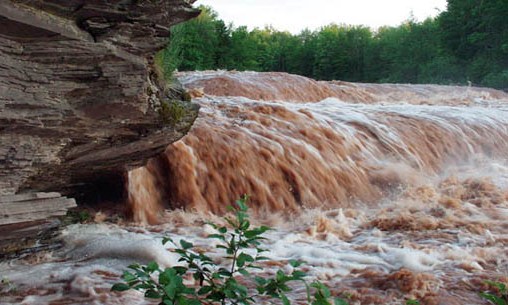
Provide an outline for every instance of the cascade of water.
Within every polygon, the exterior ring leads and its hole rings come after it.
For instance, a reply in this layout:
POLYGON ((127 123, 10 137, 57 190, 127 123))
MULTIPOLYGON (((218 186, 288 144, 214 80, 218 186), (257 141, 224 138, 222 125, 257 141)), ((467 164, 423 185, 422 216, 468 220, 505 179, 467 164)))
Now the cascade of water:
MULTIPOLYGON (((508 106, 500 102, 483 105, 458 106, 440 105, 421 105, 394 103, 386 104, 352 104, 333 98, 311 103, 256 101, 241 97, 227 97, 207 96, 196 100, 202 107, 200 118, 187 137, 166 149, 167 175, 159 184, 165 188, 171 206, 218 213, 225 212, 224 202, 231 202, 243 193, 251 194, 253 206, 262 211, 295 211, 303 207, 322 207, 331 208, 352 206, 359 203, 376 204, 399 191, 405 186, 416 185, 438 179, 449 166, 466 164, 479 156, 494 159, 504 159, 508 144, 508 106)), ((146 181, 150 183, 158 178, 154 176, 146 181)))
MULTIPOLYGON (((222 225, 228 224, 210 212, 219 213, 243 192, 251 194, 250 206, 257 210, 250 222, 275 227, 262 242, 269 258, 260 272, 273 275, 280 268, 289 268, 288 259, 306 260, 310 280, 319 279, 331 287, 334 295, 345 293, 351 297, 351 304, 402 304, 408 299, 417 299, 423 304, 481 304, 478 292, 486 289, 484 279, 507 282, 508 164, 506 153, 508 146, 508 95, 493 90, 435 86, 379 85, 317 82, 285 74, 197 72, 179 75, 185 86, 195 89, 202 107, 200 117, 190 133, 182 140, 168 147, 165 154, 128 174, 128 193, 134 221, 152 226, 133 226, 125 222, 68 226, 62 234, 63 248, 48 255, 18 261, 0 262, 0 274, 13 284, 0 286, 1 304, 153 304, 137 292, 111 293, 109 289, 129 263, 156 260, 162 267, 178 264, 176 255, 160 243, 161 236, 188 240, 219 263, 225 263, 221 250, 216 247, 218 240, 205 238, 215 230, 204 223, 211 220, 222 225), (326 87, 340 86, 342 96, 322 94, 326 87), (164 205, 187 210, 163 211, 164 205)), ((300 305, 306 303, 304 289, 291 292, 290 298, 300 305)))
POLYGON ((135 169, 128 172, 128 202, 132 212, 133 220, 138 223, 150 224, 154 224, 158 222, 158 218, 162 210, 161 201, 161 196, 154 177, 149 171, 147 167, 141 167, 136 169, 135 169))

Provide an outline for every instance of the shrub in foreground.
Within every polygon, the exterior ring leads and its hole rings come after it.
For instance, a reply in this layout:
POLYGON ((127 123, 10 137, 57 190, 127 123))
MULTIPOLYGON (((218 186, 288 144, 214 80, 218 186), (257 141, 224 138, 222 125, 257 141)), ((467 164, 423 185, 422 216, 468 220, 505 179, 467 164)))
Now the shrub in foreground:
MULTIPOLYGON (((225 252, 224 257, 229 265, 221 267, 211 258, 205 254, 195 250, 193 244, 182 239, 178 244, 169 238, 164 238, 163 243, 171 242, 176 246, 175 252, 180 256, 179 260, 184 265, 161 269, 155 261, 146 265, 134 264, 129 266, 122 276, 124 282, 113 285, 112 291, 122 291, 133 289, 144 292, 145 297, 160 300, 160 305, 239 304, 256 304, 260 301, 269 302, 276 300, 285 305, 289 305, 290 301, 286 294, 292 291, 292 287, 296 282, 305 285, 308 303, 314 305, 332 305, 332 296, 328 287, 319 281, 315 281, 309 284, 306 280, 306 273, 300 269, 301 261, 289 261, 294 270, 290 273, 286 273, 280 268, 272 278, 263 274, 263 268, 258 264, 269 259, 261 254, 267 250, 262 248, 260 241, 266 239, 263 234, 271 228, 264 226, 252 227, 247 214, 247 196, 243 196, 236 204, 236 209, 229 208, 236 213, 234 218, 224 217, 230 228, 209 223, 218 232, 207 237, 219 241, 218 248, 225 252), (185 279, 194 278, 194 283, 190 285, 185 283, 185 279), (256 276, 253 270, 260 270, 256 276)), ((333 305, 347 305, 346 301, 340 298, 334 298, 333 305)))
POLYGON ((486 281, 486 284, 496 289, 498 293, 484 292, 480 293, 480 296, 485 299, 496 305, 508 305, 508 290, 505 284, 500 282, 490 281, 486 281))

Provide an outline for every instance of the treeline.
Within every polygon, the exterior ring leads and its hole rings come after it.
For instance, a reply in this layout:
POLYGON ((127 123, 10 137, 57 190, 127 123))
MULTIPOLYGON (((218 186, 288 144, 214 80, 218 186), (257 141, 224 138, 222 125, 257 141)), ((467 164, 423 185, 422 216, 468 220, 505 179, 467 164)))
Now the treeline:
POLYGON ((305 30, 296 35, 269 28, 249 30, 245 26, 235 27, 225 24, 211 8, 204 7, 201 16, 188 22, 173 27, 170 43, 163 53, 165 71, 215 69, 269 71, 279 71, 302 75, 321 80, 340 80, 362 82, 386 82, 409 83, 472 84, 504 89, 508 88, 508 0, 448 0, 448 9, 435 18, 419 22, 409 20, 397 27, 383 27, 375 31, 363 26, 354 26, 330 24, 316 31, 305 30))

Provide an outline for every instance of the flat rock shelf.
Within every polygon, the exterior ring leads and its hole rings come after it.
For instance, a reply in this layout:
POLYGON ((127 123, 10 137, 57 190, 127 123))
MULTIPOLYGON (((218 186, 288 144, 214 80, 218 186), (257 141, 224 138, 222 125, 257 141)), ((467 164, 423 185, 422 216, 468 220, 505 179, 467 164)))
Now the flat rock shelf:
POLYGON ((37 192, 24 194, 0 196, 0 258, 10 257, 52 248, 58 245, 51 241, 58 229, 61 223, 58 217, 66 215, 67 211, 72 208, 76 207, 76 203, 74 199, 65 197, 56 192, 46 193, 37 192))

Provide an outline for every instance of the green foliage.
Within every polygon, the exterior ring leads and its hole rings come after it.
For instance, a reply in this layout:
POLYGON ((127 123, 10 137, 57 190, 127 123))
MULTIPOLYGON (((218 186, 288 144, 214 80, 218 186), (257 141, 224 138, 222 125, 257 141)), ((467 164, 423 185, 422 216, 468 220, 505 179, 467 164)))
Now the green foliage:
POLYGON ((69 210, 63 219, 63 223, 67 224, 84 223, 89 222, 92 218, 88 210, 69 210))
POLYGON ((175 69, 174 65, 171 60, 171 55, 167 52, 167 48, 156 53, 154 60, 155 66, 157 72, 159 77, 163 77, 161 78, 167 83, 171 83, 174 81, 174 77, 173 73, 175 69))
POLYGON ((406 300, 405 304, 408 305, 420 305, 420 302, 418 300, 410 299, 408 300, 406 300))
POLYGON ((449 54, 440 46, 440 30, 436 21, 431 19, 428 19, 422 23, 418 23, 414 21, 410 20, 397 27, 385 27, 380 29, 374 42, 373 46, 376 50, 375 57, 369 57, 368 62, 369 66, 379 66, 379 70, 373 71, 375 75, 369 75, 369 78, 377 79, 382 82, 417 83, 449 83, 459 78, 460 75, 453 66, 457 64, 451 59, 449 54))
MULTIPOLYGON (((111 291, 125 291, 131 289, 143 291, 146 298, 161 300, 159 304, 172 305, 222 304, 256 304, 259 297, 269 297, 279 300, 285 305, 291 304, 287 294, 292 291, 292 285, 296 282, 300 282, 306 286, 308 302, 314 305, 331 305, 332 294, 328 288, 317 280, 309 284, 305 281, 306 273, 299 268, 303 263, 299 261, 289 261, 294 270, 288 274, 281 269, 272 277, 261 276, 251 274, 255 270, 262 270, 260 263, 269 259, 261 254, 267 250, 261 247, 261 241, 266 238, 262 235, 271 229, 265 226, 252 227, 248 217, 247 196, 243 196, 236 204, 236 208, 230 208, 236 217, 224 217, 229 227, 208 223, 218 232, 207 237, 218 241, 217 249, 222 249, 225 253, 224 257, 229 263, 226 267, 218 265, 214 260, 204 253, 196 252, 192 243, 182 240, 177 243, 169 238, 163 238, 163 244, 170 242, 176 247, 175 251, 180 257, 179 261, 184 265, 167 268, 163 270, 154 262, 144 265, 134 264, 129 266, 129 271, 125 271, 122 277, 124 282, 113 285, 111 291), (191 275, 195 282, 193 286, 184 283, 184 278, 191 275)), ((333 305, 347 305, 346 301, 336 298, 333 305)))
POLYGON ((497 290, 497 293, 485 292, 480 293, 480 296, 495 305, 508 305, 508 290, 505 284, 503 283, 492 281, 485 281, 485 283, 497 290))
POLYGON ((198 18, 173 27, 169 46, 163 51, 164 71, 219 69, 287 72, 324 80, 338 79, 347 81, 376 82, 464 84, 471 80, 474 84, 504 89, 508 88, 508 21, 508 2, 504 0, 448 0, 448 9, 435 18, 419 22, 411 19, 396 27, 382 27, 376 33, 365 27, 331 24, 314 31, 305 30, 296 35, 270 28, 248 30, 245 26, 226 25, 210 7, 201 7, 202 13, 198 18))
POLYGON ((159 112, 160 117, 161 121, 165 124, 170 124, 174 125, 181 121, 184 116, 186 111, 185 108, 180 101, 172 100, 170 101, 161 101, 159 112))
POLYGON ((172 27, 170 39, 168 47, 163 52, 165 74, 172 72, 176 69, 185 70, 200 70, 213 69, 218 63, 217 53, 227 46, 226 41, 229 35, 229 29, 225 26, 223 21, 217 19, 217 14, 210 8, 205 6, 201 6, 202 13, 196 18, 184 23, 172 27))

